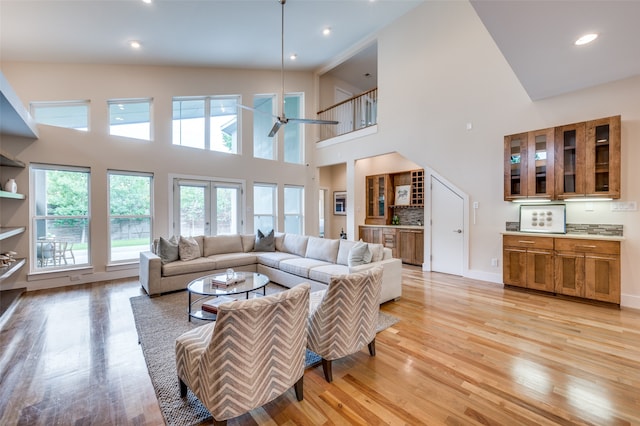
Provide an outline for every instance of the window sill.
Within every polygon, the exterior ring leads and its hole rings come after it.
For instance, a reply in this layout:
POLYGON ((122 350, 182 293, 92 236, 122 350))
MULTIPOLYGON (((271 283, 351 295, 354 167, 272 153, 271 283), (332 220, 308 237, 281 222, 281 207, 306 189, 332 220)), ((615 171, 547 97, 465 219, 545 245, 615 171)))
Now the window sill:
POLYGON ((118 271, 127 270, 137 270, 139 267, 139 261, 133 261, 129 262, 117 263, 110 264, 106 266, 106 272, 118 271))

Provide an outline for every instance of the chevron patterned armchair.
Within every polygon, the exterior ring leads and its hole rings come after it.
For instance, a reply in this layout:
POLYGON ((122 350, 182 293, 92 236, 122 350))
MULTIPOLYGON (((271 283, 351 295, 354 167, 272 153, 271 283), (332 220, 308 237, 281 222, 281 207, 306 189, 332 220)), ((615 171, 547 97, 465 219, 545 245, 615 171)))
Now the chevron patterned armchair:
POLYGON ((210 412, 216 425, 226 424, 227 419, 236 417, 265 404, 281 395, 293 386, 298 400, 303 400, 303 380, 307 335, 306 322, 308 317, 310 284, 304 283, 282 292, 264 297, 224 303, 219 306, 217 321, 191 330, 176 339, 176 361, 181 397, 186 397, 188 387, 210 412))
POLYGON ((321 357, 325 379, 328 383, 332 381, 332 373, 331 362, 359 351, 364 345, 368 345, 370 355, 375 357, 375 340, 379 307, 379 296, 381 289, 383 267, 377 267, 360 272, 332 277, 328 289, 318 292, 311 294, 310 310, 308 322, 308 338, 307 347, 321 357))

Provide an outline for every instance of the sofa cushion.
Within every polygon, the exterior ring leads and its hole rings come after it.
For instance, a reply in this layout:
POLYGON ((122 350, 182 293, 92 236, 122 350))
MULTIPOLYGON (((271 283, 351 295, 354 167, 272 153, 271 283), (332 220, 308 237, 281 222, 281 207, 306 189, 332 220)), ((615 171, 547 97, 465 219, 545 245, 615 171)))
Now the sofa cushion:
POLYGON ((368 245, 370 244, 360 241, 353 246, 349 252, 348 259, 348 266, 350 267, 370 263, 372 259, 372 254, 368 245))
POLYGON ((330 265, 330 263, 323 261, 315 259, 311 259, 300 257, 290 259, 282 260, 279 264, 279 269, 284 272, 286 272, 305 278, 309 278, 309 273, 311 269, 317 267, 326 265, 330 265))
POLYGON ((339 239, 339 248, 337 256, 336 263, 343 265, 348 265, 348 257, 350 249, 357 243, 354 241, 339 239))
POLYGON ((201 257, 204 256, 204 236, 202 235, 198 235, 200 236, 194 236, 190 237, 192 238, 198 243, 200 251, 200 255, 201 257))
POLYGON ((200 248, 196 240, 190 237, 186 237, 180 236, 178 245, 179 251, 179 258, 183 261, 187 261, 195 259, 201 257, 201 253, 200 248))
POLYGON ((284 233, 276 232, 274 236, 275 240, 275 247, 276 251, 285 251, 284 248, 284 238, 285 234, 284 233))
POLYGON ((282 251, 304 257, 306 253, 306 250, 309 236, 294 234, 285 234, 283 240, 282 251))
POLYGON ((242 234, 241 236, 243 251, 244 252, 246 253, 254 251, 256 236, 252 234, 242 234))
MULTIPOLYGON (((186 262, 176 261, 165 264, 162 267, 162 276, 166 277, 179 275, 196 272, 208 272, 216 269, 216 262, 210 258, 204 257, 199 257, 199 258, 186 262)), ((187 283, 185 282, 185 288, 187 283)))
POLYGON ((257 253, 257 259, 260 264, 274 268, 279 268, 279 263, 284 260, 296 258, 299 257, 292 254, 277 251, 275 252, 267 252, 257 253))
POLYGON ((179 260, 179 252, 178 243, 176 240, 175 235, 168 240, 162 237, 160 237, 157 248, 157 254, 161 259, 162 264, 166 264, 175 261, 179 260))
POLYGON ((315 237, 309 237, 308 239, 305 257, 321 260, 333 263, 336 263, 337 256, 340 240, 334 239, 327 239, 315 237))
POLYGON ((259 229, 255 238, 254 247, 255 251, 267 252, 271 252, 275 251, 274 231, 272 230, 265 236, 259 229))
POLYGON ((208 257, 215 254, 228 253, 239 253, 243 252, 241 236, 235 233, 234 235, 227 235, 205 236, 204 239, 204 256, 208 257))
POLYGON ((332 276, 347 274, 349 273, 349 267, 345 265, 333 264, 325 265, 312 268, 309 273, 309 279, 321 282, 328 285, 330 282, 332 276))
POLYGON ((209 255, 209 259, 215 261, 216 269, 224 269, 256 264, 257 258, 254 253, 228 253, 226 254, 218 254, 210 256, 209 255))
POLYGON ((372 255, 371 262, 377 262, 383 260, 384 254, 384 246, 381 244, 368 243, 369 247, 369 249, 372 255))

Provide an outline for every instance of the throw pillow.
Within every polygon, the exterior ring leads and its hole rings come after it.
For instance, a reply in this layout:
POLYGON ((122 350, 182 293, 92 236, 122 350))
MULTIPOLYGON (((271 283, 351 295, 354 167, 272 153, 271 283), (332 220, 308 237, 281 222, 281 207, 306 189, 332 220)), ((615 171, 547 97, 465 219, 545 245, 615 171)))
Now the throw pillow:
POLYGON ((258 230, 255 244, 254 251, 275 252, 275 246, 274 229, 269 234, 265 236, 260 230, 258 230))
POLYGON ((175 261, 179 259, 179 249, 175 237, 168 240, 162 237, 160 237, 158 244, 158 255, 161 259, 162 264, 164 264, 175 261))
POLYGON ((350 267, 370 263, 372 254, 370 252, 368 244, 361 240, 353 246, 349 252, 348 261, 348 266, 350 267))
POLYGON ((191 237, 186 237, 180 236, 178 245, 179 251, 179 257, 182 261, 186 261, 195 259, 200 257, 200 248, 196 240, 191 237))

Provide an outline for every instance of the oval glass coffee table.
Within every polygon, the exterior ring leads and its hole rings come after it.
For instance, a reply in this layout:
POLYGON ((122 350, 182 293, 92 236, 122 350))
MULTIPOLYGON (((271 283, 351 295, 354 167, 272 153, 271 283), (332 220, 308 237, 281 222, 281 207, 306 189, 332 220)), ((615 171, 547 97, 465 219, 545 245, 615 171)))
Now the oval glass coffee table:
POLYGON ((266 296, 266 287, 269 282, 269 278, 265 274, 246 272, 238 272, 244 275, 245 280, 240 282, 227 285, 217 283, 212 280, 215 278, 221 278, 225 276, 224 274, 213 274, 200 277, 192 281, 187 285, 188 295, 188 319, 195 318, 202 320, 216 320, 216 314, 202 310, 200 303, 214 297, 229 296, 245 294, 247 300, 250 293, 262 289, 262 294, 266 296))

